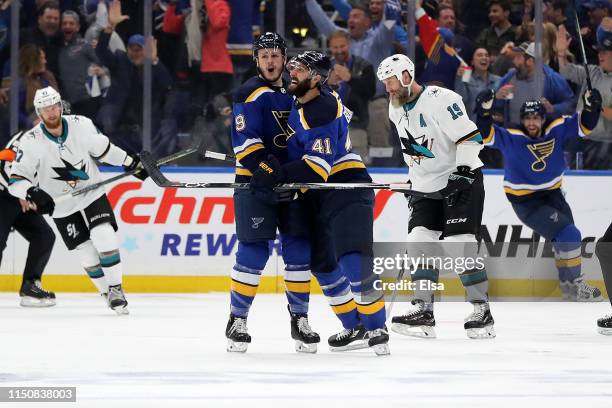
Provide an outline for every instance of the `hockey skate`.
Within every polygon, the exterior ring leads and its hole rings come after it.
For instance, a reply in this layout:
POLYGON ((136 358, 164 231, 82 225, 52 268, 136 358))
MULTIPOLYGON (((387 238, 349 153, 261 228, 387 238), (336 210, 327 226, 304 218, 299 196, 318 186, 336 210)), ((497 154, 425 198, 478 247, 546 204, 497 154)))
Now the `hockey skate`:
POLYGON ((564 281, 560 282, 560 287, 562 294, 562 299, 567 300, 581 302, 598 302, 603 300, 603 297, 599 289, 591 286, 584 281, 583 277, 579 277, 573 281, 564 281))
POLYGON ((368 341, 365 337, 367 331, 360 325, 353 329, 345 329, 339 333, 329 337, 328 342, 330 351, 347 351, 361 349, 369 347, 368 341))
POLYGON ((389 337, 387 329, 385 328, 366 331, 364 338, 368 341, 368 346, 373 349, 377 356, 381 356, 390 354, 389 346, 388 345, 389 337))
POLYGON ((495 338, 496 336, 494 329, 494 320, 490 312, 489 304, 486 302, 473 302, 474 311, 465 319, 464 327, 466 331, 467 336, 472 339, 482 339, 495 338))
POLYGON ((237 352, 244 353, 247 351, 248 345, 251 341, 251 336, 247 333, 248 330, 246 324, 247 319, 230 314, 225 333, 228 340, 226 351, 231 352, 237 352))
POLYGON ((599 333, 603 335, 612 335, 612 314, 603 317, 597 320, 598 330, 599 333))
POLYGON ((320 335, 313 331, 309 324, 307 314, 295 314, 289 311, 291 318, 291 336, 295 341, 295 349, 297 352, 310 353, 317 353, 317 345, 320 341, 320 335))
POLYGON ((21 298, 20 303, 21 307, 50 307, 56 305, 56 297, 54 293, 47 291, 42 288, 40 280, 33 281, 23 281, 19 294, 21 298))
POLYGON ((129 314, 129 310, 127 308, 128 303, 123 292, 121 284, 117 285, 109 286, 108 303, 109 307, 117 313, 117 315, 125 315, 129 314))
POLYGON ((416 337, 427 338, 436 338, 435 325, 435 321, 433 311, 425 310, 425 304, 423 300, 416 299, 411 302, 414 307, 404 315, 392 317, 392 323, 391 330, 399 334, 416 337))

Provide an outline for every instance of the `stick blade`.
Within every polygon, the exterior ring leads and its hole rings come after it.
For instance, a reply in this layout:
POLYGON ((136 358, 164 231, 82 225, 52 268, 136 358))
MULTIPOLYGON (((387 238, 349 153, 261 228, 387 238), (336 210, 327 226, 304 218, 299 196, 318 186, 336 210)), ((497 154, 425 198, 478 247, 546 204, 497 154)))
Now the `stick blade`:
POLYGON ((175 183, 168 180, 163 174, 157 165, 156 159, 151 152, 146 151, 142 151, 140 154, 141 163, 147 172, 149 176, 155 183, 157 185, 161 187, 176 187, 175 183))

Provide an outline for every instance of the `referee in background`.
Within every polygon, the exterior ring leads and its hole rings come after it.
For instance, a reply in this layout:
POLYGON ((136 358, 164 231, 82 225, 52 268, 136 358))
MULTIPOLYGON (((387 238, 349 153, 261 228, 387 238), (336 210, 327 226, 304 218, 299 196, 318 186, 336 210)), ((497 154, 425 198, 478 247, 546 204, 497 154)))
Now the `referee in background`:
POLYGON ((47 307, 56 305, 55 293, 43 290, 40 282, 42 275, 50 257, 55 240, 55 234, 41 215, 31 209, 28 201, 19 199, 9 194, 8 189, 11 162, 19 159, 19 143, 25 132, 19 132, 13 136, 4 150, 0 150, 0 265, 9 234, 13 229, 20 233, 29 243, 28 251, 21 288, 19 293, 21 298, 20 305, 26 307, 47 307))

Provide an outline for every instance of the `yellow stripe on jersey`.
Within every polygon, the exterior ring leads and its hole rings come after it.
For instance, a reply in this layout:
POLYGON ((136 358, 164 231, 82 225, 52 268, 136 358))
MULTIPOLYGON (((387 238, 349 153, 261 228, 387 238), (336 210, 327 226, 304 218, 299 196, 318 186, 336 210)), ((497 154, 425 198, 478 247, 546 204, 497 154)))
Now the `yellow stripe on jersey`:
POLYGON ((337 112, 336 119, 341 117, 342 113, 342 105, 339 99, 337 98, 336 97, 337 107, 337 112))
POLYGON ((544 132, 544 134, 547 134, 555 127, 562 124, 565 120, 565 117, 561 117, 552 121, 546 128, 544 132))
POLYGON ((323 181, 327 181, 329 175, 325 169, 318 164, 310 160, 306 159, 304 159, 307 165, 313 169, 323 180, 323 181))
POLYGON ((590 134, 592 131, 592 130, 585 127, 580 120, 580 117, 579 119, 579 125, 582 132, 585 136, 590 134))
POLYGON ((242 151, 238 153, 236 153, 236 159, 240 161, 241 160, 248 155, 255 151, 262 149, 264 149, 264 145, 261 143, 254 143, 242 151))
POLYGON ((310 128, 305 118, 303 108, 300 108, 298 111, 300 119, 300 121, 305 130, 311 129, 310 128))
POLYGON ((581 256, 580 256, 570 259, 560 259, 556 260, 556 266, 559 267, 575 267, 581 265, 581 256))
POLYGON ((260 87, 255 90, 245 99, 245 103, 247 103, 255 101, 258 97, 267 92, 274 92, 273 90, 268 87, 260 87))
POLYGON ((365 305, 361 305, 357 303, 357 308, 360 313, 370 315, 374 314, 384 308, 385 304, 383 299, 381 297, 381 299, 371 304, 365 305))
POLYGON ((339 314, 347 313, 352 311, 357 307, 356 304, 353 299, 352 299, 347 302, 343 304, 339 305, 333 305, 331 306, 334 313, 338 315, 339 314))
POLYGON ((246 284, 238 282, 239 281, 232 280, 231 283, 231 290, 245 296, 254 297, 256 294, 258 286, 253 286, 246 284))
POLYGON ((235 174, 237 175, 248 176, 252 176, 252 172, 249 170, 245 168, 237 167, 235 170, 235 174))
POLYGON ((339 172, 347 169, 356 168, 366 168, 365 164, 363 162, 359 161, 348 160, 333 166, 330 175, 333 175, 339 172))
POLYGON ((484 140, 483 142, 486 144, 490 144, 493 140, 493 138, 495 134, 495 130, 493 126, 490 126, 490 129, 488 134, 484 140))
POLYGON ((287 291, 291 292, 302 293, 310 293, 310 281, 304 282, 296 282, 286 281, 285 279, 285 284, 287 291))
POLYGON ((513 189, 509 187, 504 187, 504 190, 506 194, 508 194, 518 196, 523 196, 528 195, 534 193, 538 191, 552 190, 560 188, 562 183, 560 180, 559 182, 548 188, 540 190, 518 189, 513 189))

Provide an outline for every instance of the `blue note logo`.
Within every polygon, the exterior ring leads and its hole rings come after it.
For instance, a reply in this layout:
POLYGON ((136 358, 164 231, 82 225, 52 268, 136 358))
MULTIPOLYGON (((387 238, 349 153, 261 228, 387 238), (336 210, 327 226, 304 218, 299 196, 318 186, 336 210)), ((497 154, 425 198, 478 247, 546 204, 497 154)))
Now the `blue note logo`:
POLYGON ((258 229, 260 225, 265 219, 264 217, 252 217, 251 219, 253 223, 252 228, 254 229, 258 229))

